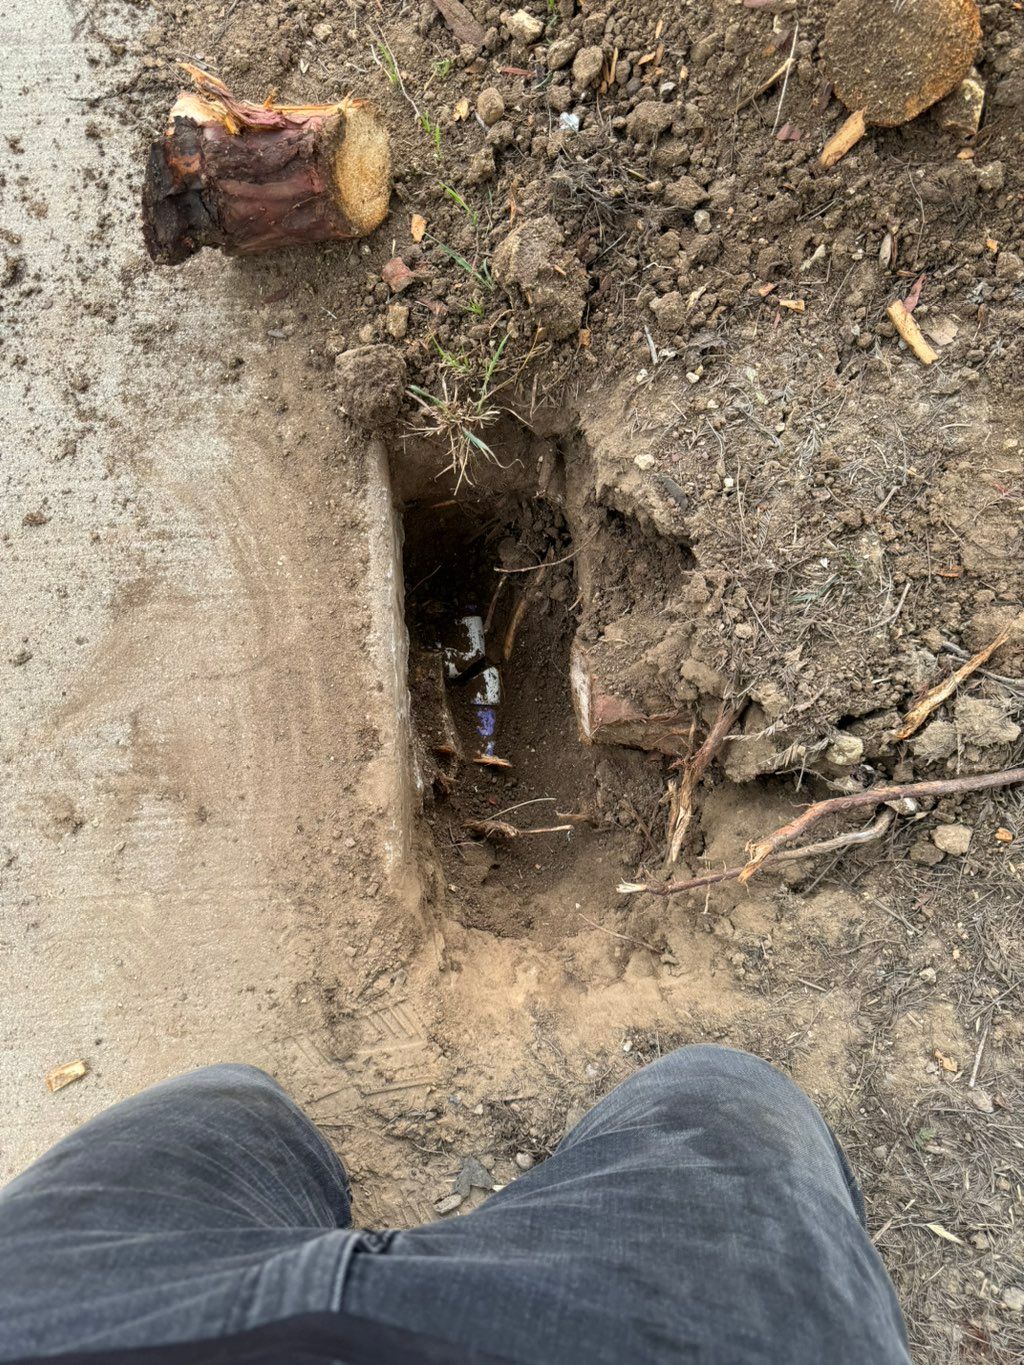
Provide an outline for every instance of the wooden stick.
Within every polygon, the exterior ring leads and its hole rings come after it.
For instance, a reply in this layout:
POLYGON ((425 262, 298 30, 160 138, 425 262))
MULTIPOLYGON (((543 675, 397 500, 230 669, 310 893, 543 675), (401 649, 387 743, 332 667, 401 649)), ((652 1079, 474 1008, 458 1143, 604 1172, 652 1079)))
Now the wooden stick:
POLYGON ((708 767, 720 750, 727 736, 743 710, 743 705, 732 707, 723 701, 718 714, 707 736, 697 751, 688 759, 682 762, 683 774, 673 804, 674 809, 670 821, 668 835, 668 863, 673 865, 678 859, 682 844, 693 818, 696 789, 708 767))
POLYGON ((938 797, 999 788, 1024 782, 1024 767, 992 773, 889 786, 883 786, 841 797, 830 798, 807 807, 800 815, 761 841, 750 846, 750 859, 740 874, 739 881, 746 883, 771 855, 802 833, 809 827, 828 815, 908 797, 938 797))
POLYGON ((894 736, 897 741, 905 740, 915 733, 932 712, 953 694, 962 682, 985 663, 998 648, 1008 640, 1010 631, 1007 627, 987 646, 973 656, 957 670, 933 688, 907 713, 904 722, 894 736))
MULTIPOLYGON (((788 849, 772 855, 766 860, 774 864, 816 856, 848 846, 871 842, 881 837, 890 826, 894 818, 894 812, 886 811, 865 828, 795 849, 788 849)), ((683 881, 665 883, 620 883, 617 889, 622 894, 644 893, 665 896, 708 886, 725 881, 738 879, 745 865, 741 865, 728 869, 683 881)))
POLYGON ((820 157, 820 163, 825 169, 830 168, 849 152, 864 135, 866 130, 865 110, 861 109, 855 112, 848 117, 833 136, 827 141, 820 157))
POLYGON ((925 339, 918 325, 902 300, 895 300, 887 307, 887 313, 902 338, 911 348, 924 365, 930 365, 938 359, 938 354, 925 339))

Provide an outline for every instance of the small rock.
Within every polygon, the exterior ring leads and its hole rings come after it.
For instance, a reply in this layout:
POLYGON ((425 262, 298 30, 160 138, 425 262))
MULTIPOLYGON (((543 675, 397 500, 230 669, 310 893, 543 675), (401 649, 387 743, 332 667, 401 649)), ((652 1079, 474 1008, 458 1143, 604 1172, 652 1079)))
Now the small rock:
POLYGON ((1021 734, 1021 727, 1008 718, 1002 705, 996 702, 962 696, 957 701, 954 709, 957 729, 963 742, 975 744, 982 748, 999 746, 1015 742, 1021 734))
POLYGON ((638 105, 628 116, 626 126, 628 134, 638 142, 652 142, 672 125, 674 114, 673 109, 670 105, 648 100, 638 105))
POLYGON ((407 335, 410 312, 409 306, 395 303, 388 306, 387 313, 386 328, 389 335, 398 341, 407 335))
POLYGON ((487 87, 480 92, 476 104, 476 109, 480 118, 486 126, 491 127, 503 117, 505 112, 505 102, 500 92, 493 87, 487 87))
POLYGON ((529 1171, 535 1164, 535 1159, 530 1153, 524 1152, 517 1152, 514 1157, 515 1165, 522 1171, 529 1171))
POLYGON ((1024 277, 1024 259, 1013 251, 1001 250, 997 259, 995 274, 997 279, 1014 284, 1019 283, 1024 277))
POLYGON ((966 854, 970 845, 973 832, 968 826, 961 824, 948 824, 938 826, 932 833, 932 839, 936 846, 945 854, 956 856, 962 856, 966 854))
POLYGON ((931 967, 924 967, 918 974, 920 980, 926 984, 930 985, 934 985, 937 978, 935 969, 931 967))
POLYGON ((579 43, 575 37, 567 36, 556 40, 549 45, 546 54, 546 63, 549 70, 555 71, 564 69, 574 58, 579 48, 579 43))
POLYGON ((387 426, 394 420, 400 409, 406 385, 406 364, 400 352, 391 345, 366 345, 346 351, 336 358, 335 368, 343 408, 354 421, 371 431, 387 426))
POLYGON ((826 751, 825 757, 828 762, 838 767, 851 767, 860 762, 864 753, 864 741, 859 737, 849 733, 839 733, 833 740, 826 751))
POLYGON ((672 207, 680 208, 687 212, 692 213, 703 203, 708 199, 708 193, 692 176, 684 175, 669 185, 665 192, 665 202, 672 207))
POLYGON ((992 1099, 986 1092, 977 1089, 969 1090, 969 1097, 972 1104, 979 1112, 988 1113, 994 1113, 994 1105, 992 1099))
POLYGON ((329 22, 325 21, 317 24, 312 28, 313 36, 320 42, 324 42, 333 34, 333 25, 329 22))
POLYGON ((969 1240, 974 1247, 979 1250, 987 1250, 990 1246, 990 1240, 986 1234, 981 1231, 970 1236, 969 1240))
POLYGON ((941 862, 944 856, 943 852, 939 849, 929 840, 925 838, 919 838, 909 848, 909 858, 916 863, 928 866, 934 866, 941 862))
POLYGON ((703 209, 698 209, 693 216, 693 222, 695 230, 699 233, 705 235, 711 232, 711 216, 709 212, 703 209))
POLYGON ((996 160, 981 166, 975 166, 977 184, 981 190, 987 192, 997 192, 1004 187, 1005 179, 1005 168, 1001 161, 996 160))
POLYGON ((596 83, 600 76, 604 62, 604 53, 601 47, 593 46, 581 49, 573 60, 572 69, 573 80, 580 89, 587 89, 596 83))
POLYGON ((544 30, 544 23, 523 9, 519 9, 508 18, 507 26, 512 38, 524 46, 529 46, 537 42, 544 30))
POLYGON ((494 1183, 493 1176, 476 1157, 470 1156, 464 1159, 455 1181, 454 1192, 464 1198, 468 1196, 473 1188, 483 1189, 488 1191, 492 1190, 494 1183))
POLYGON ((1024 1312, 1024 1288, 1017 1286, 1007 1286, 1003 1291, 1003 1304, 1010 1312, 1017 1313, 1024 1312))
POLYGON ((439 1214, 443 1216, 453 1212, 460 1207, 464 1200, 464 1196, 458 1193, 453 1193, 438 1200, 434 1204, 435 1211, 439 1214))

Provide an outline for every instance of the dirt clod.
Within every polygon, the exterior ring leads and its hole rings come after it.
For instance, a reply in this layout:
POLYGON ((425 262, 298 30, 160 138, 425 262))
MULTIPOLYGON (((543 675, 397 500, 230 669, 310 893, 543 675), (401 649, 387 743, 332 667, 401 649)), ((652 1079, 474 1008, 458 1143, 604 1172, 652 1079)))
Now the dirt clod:
POLYGON ((586 274, 577 257, 566 249, 561 228, 553 217, 546 215, 525 222, 512 229, 494 255, 493 272, 495 279, 508 289, 518 290, 537 325, 553 340, 561 340, 573 334, 579 327, 584 309, 587 284, 586 274))
POLYGON ((505 103, 500 91, 493 87, 487 87, 478 95, 476 106, 477 112, 483 123, 490 127, 499 122, 505 112, 505 103))
POLYGON ((388 426, 396 417, 401 406, 406 382, 406 363, 400 351, 389 345, 367 345, 345 351, 336 358, 335 367, 341 404, 345 412, 362 427, 372 431, 388 426))

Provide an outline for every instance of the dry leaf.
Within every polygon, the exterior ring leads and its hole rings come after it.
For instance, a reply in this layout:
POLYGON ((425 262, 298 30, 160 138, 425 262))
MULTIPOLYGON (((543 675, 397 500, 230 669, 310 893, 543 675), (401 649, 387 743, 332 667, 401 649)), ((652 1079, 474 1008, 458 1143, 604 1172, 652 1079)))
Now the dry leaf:
POLYGON ((45 1081, 48 1091, 54 1093, 87 1075, 89 1071, 88 1063, 80 1059, 53 1068, 45 1077, 45 1081))
POLYGON ((962 1240, 937 1223, 929 1223, 924 1226, 936 1236, 946 1241, 961 1246, 965 1245, 962 1240))
POLYGON ((987 238, 985 242, 986 248, 991 252, 996 252, 999 248, 999 242, 995 239, 991 238, 987 238))
POLYGON ((908 314, 913 312, 917 305, 920 299, 921 292, 926 275, 922 273, 915 281, 908 294, 902 302, 904 308, 908 314))
POLYGON ((395 257, 386 263, 381 272, 383 279, 395 293, 401 292, 415 281, 415 274, 400 257, 395 257))
POLYGON ((971 1091, 969 1097, 972 1104, 979 1112, 986 1113, 994 1113, 994 1106, 992 1098, 985 1092, 976 1089, 971 1091))
POLYGON ((778 302, 780 307, 799 313, 805 313, 805 301, 801 299, 779 299, 778 302))
POLYGON ((453 119, 456 121, 462 121, 468 118, 470 110, 470 104, 468 98, 464 97, 457 102, 453 110, 453 119))
POLYGON ((424 216, 414 212, 411 217, 410 232, 411 238, 416 243, 420 243, 424 236, 427 225, 427 221, 424 216))
POLYGON ((591 330, 588 328, 580 328, 578 338, 580 347, 585 348, 591 346, 591 330))
POLYGON ((938 1050, 935 1050, 933 1054, 936 1061, 938 1061, 943 1071, 951 1073, 956 1073, 959 1069, 958 1065, 955 1060, 938 1050))

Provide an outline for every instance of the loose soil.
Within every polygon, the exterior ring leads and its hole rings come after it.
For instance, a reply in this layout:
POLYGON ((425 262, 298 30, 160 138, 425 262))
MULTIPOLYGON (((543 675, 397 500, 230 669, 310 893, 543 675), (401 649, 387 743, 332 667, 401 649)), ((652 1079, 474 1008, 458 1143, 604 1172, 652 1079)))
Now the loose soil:
MULTIPOLYGON (((944 102, 903 128, 874 130, 828 173, 816 156, 841 119, 821 50, 824 3, 529 4, 543 37, 524 46, 515 19, 476 0, 469 7, 488 33, 481 53, 459 47, 432 4, 330 7, 313 0, 200 3, 154 5, 130 23, 101 5, 82 15, 82 36, 110 88, 81 107, 97 145, 127 119, 138 133, 138 170, 179 86, 176 58, 204 63, 249 97, 323 102, 351 92, 377 101, 391 127, 397 180, 389 221, 368 240, 244 261, 206 259, 181 267, 199 310, 210 270, 230 275, 242 325, 274 355, 274 388, 253 394, 273 432, 290 406, 328 405, 340 449, 365 443, 349 351, 367 346, 359 393, 382 392, 400 351, 408 386, 397 418, 381 426, 402 526, 416 816, 417 886, 381 885, 370 870, 349 902, 314 845, 301 860, 301 893, 327 903, 302 1001, 307 1021, 275 1067, 347 1158, 367 1224, 432 1218, 471 1155, 503 1182, 550 1151, 576 1112, 631 1070, 679 1043, 708 1038, 747 1048, 787 1069, 826 1111, 866 1188, 872 1234, 897 1282, 918 1361, 1016 1361, 1024 1348, 1022 1237, 1021 791, 963 796, 901 812, 881 842, 671 899, 619 894, 617 884, 665 875, 669 786, 726 701, 745 704, 741 720, 706 777, 676 875, 729 865, 810 799, 878 782, 977 773, 1021 763, 1024 698, 1022 363, 1024 16, 1007 5, 984 5, 977 69, 987 94, 979 132, 956 131, 958 109, 944 102), (482 676, 444 681, 441 647, 464 615, 488 616, 487 658, 502 674, 492 747, 508 769, 474 763, 480 718, 467 689, 482 676), (600 683, 661 735, 649 748, 580 744, 569 684, 573 648, 585 650, 600 683), (1010 639, 907 744, 892 738, 911 702, 1006 627, 1010 639), (915 317, 941 356, 928 370, 898 341, 885 307, 921 282, 915 317), (569 824, 554 834, 480 832, 480 821, 505 821, 521 831, 569 824), (414 277, 394 291, 383 272, 398 256, 414 277), (789 78, 765 84, 791 54, 789 78)), ((349 792, 336 836, 369 864, 384 825, 382 804, 349 792)), ((12 240, 4 303, 15 315, 41 283, 12 240)), ((329 439, 297 451, 313 487, 333 471, 329 439)), ((350 763, 368 761, 380 736, 367 729, 350 763)), ((21 180, 7 188, 25 206, 37 190, 21 180)), ((329 819, 312 791, 308 820, 329 819)), ((332 512, 346 539, 344 496, 332 512)), ((349 587, 332 585, 342 615, 349 587)))

